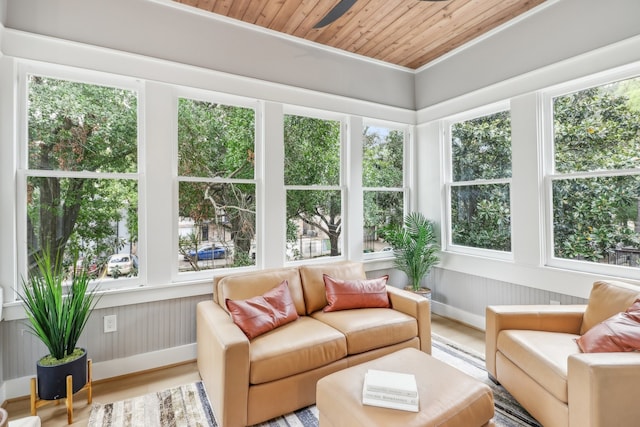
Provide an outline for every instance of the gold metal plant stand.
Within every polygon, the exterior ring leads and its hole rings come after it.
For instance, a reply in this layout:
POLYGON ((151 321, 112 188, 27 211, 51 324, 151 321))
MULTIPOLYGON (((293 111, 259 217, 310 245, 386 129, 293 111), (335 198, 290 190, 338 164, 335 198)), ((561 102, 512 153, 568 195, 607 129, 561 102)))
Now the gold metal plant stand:
MULTIPOLYGON (((53 402, 57 405, 59 404, 61 399, 49 400, 39 399, 36 394, 36 378, 31 378, 31 416, 37 416, 37 408, 41 407, 53 402)), ((73 379, 71 374, 66 377, 66 389, 67 393, 66 398, 66 404, 68 424, 73 424, 73 379)), ((78 392, 87 389, 87 403, 92 404, 92 359, 87 359, 87 382, 78 392)))

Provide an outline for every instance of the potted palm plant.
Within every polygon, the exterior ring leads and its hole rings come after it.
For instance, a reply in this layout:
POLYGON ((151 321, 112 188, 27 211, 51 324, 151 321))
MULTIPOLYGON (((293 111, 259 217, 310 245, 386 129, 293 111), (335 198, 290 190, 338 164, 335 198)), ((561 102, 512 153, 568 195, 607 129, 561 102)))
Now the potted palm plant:
POLYGON ((18 295, 24 306, 29 323, 29 331, 40 339, 50 352, 37 362, 37 382, 39 399, 55 400, 66 396, 66 376, 73 375, 73 394, 83 388, 87 381, 87 354, 85 349, 77 348, 77 342, 97 301, 95 289, 89 289, 90 279, 86 268, 77 268, 74 261, 70 279, 65 279, 65 274, 59 254, 52 257, 49 250, 35 256, 35 268, 30 274, 28 280, 23 280, 22 292, 18 291, 18 295))
POLYGON ((410 290, 419 293, 430 293, 430 290, 421 287, 421 281, 431 268, 439 262, 437 255, 439 248, 435 236, 433 223, 427 219, 422 213, 413 212, 405 215, 402 226, 397 224, 386 227, 382 232, 382 238, 392 246, 394 253, 394 266, 407 275, 411 283, 410 290))

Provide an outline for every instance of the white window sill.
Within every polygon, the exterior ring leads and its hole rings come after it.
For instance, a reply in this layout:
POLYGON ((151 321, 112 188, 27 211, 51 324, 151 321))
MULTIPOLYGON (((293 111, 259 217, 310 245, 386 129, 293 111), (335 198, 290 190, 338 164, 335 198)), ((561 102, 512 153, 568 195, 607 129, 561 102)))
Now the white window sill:
MULTIPOLYGON (((146 286, 140 286, 129 288, 123 288, 104 291, 99 293, 100 297, 96 309, 115 307, 165 300, 212 294, 213 290, 212 279, 207 280, 176 283, 164 285, 146 286)), ((26 318, 22 304, 18 301, 12 301, 0 306, 0 311, 5 317, 0 319, 8 321, 22 319, 26 318)), ((0 291, 0 304, 2 301, 2 294, 0 291)))

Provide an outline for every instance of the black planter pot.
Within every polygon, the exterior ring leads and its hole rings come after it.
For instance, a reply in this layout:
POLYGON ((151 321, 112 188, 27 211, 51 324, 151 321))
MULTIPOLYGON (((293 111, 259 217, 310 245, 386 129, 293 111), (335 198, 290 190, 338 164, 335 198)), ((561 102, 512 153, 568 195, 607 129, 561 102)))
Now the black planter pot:
POLYGON ((52 366, 42 366, 39 360, 37 364, 37 378, 38 398, 45 400, 54 400, 66 397, 67 393, 66 386, 66 377, 72 374, 73 382, 73 393, 75 393, 84 387, 87 382, 87 352, 83 350, 83 355, 77 359, 63 364, 52 366))

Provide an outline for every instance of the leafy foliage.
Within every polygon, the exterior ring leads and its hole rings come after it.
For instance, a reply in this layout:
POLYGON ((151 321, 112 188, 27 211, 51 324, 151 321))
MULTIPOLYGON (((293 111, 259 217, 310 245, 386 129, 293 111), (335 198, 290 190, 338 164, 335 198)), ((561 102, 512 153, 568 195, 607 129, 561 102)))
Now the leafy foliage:
POLYGON ((39 273, 30 275, 28 281, 23 280, 22 292, 17 292, 24 305, 29 322, 30 331, 44 343, 51 355, 56 359, 63 359, 74 352, 78 340, 97 301, 95 287, 92 291, 89 287, 90 279, 85 269, 74 270, 68 286, 68 292, 65 293, 66 282, 64 273, 56 259, 60 257, 60 253, 52 256, 45 250, 42 254, 35 257, 39 273))
POLYGON ((452 172, 454 182, 475 180, 507 178, 511 176, 511 135, 510 114, 508 110, 457 123, 452 126, 452 149, 453 153, 452 172))
POLYGON ((402 187, 403 183, 403 159, 404 153, 403 149, 404 137, 404 133, 397 130, 391 130, 380 128, 368 127, 364 129, 363 138, 363 187, 402 187))
MULTIPOLYGON (((315 185, 336 186, 340 185, 340 122, 293 115, 285 115, 284 127, 285 165, 284 177, 286 185, 311 186, 315 185)), ((329 238, 331 256, 339 255, 339 239, 342 229, 342 192, 338 190, 305 190, 287 190, 287 220, 292 221, 299 220, 324 232, 329 238)))
MULTIPOLYGON (((509 178, 511 174, 511 137, 510 116, 508 111, 501 112, 454 124, 452 128, 452 156, 453 180, 457 182, 509 178)), ((501 184, 453 186, 451 192, 452 239, 454 244, 480 248, 507 251, 511 249, 510 205, 509 186, 501 184)))
MULTIPOLYGON (((640 167, 640 108, 637 101, 640 90, 640 78, 588 89, 556 98, 554 102, 554 155, 556 173, 568 175, 555 178, 552 183, 553 197, 554 254, 562 258, 606 262, 613 251, 620 248, 636 248, 640 247, 638 208, 640 197, 640 177, 632 172, 616 176, 616 170, 630 170, 640 167), (590 177, 576 177, 569 174, 609 171, 608 176, 590 177)), ((452 223, 454 243, 476 247, 500 250, 510 250, 510 228, 509 189, 507 184, 452 186, 452 223)), ((453 174, 455 181, 471 181, 477 179, 497 179, 510 177, 510 145, 508 116, 499 114, 457 124, 452 128, 453 174)))
MULTIPOLYGON (((137 93, 127 90, 73 82, 32 75, 29 79, 28 135, 29 139, 29 168, 35 170, 87 171, 106 173, 129 173, 137 171, 137 93)), ((78 251, 91 258, 106 257, 119 249, 122 242, 117 241, 113 225, 126 217, 131 241, 137 240, 137 186, 135 181, 108 179, 64 178, 53 176, 30 176, 27 182, 28 191, 27 222, 29 246, 33 252, 31 260, 46 253, 50 256, 78 251)), ((49 261, 63 264, 66 258, 62 255, 49 261)))
MULTIPOLYGON (((255 113, 253 109, 180 98, 178 106, 178 134, 179 176, 206 178, 220 178, 229 180, 254 179, 255 125, 255 113)), ((211 221, 215 224, 220 236, 228 232, 232 240, 237 264, 252 263, 249 256, 251 242, 255 235, 255 184, 225 182, 179 182, 179 216, 193 219, 198 227, 211 221)))
POLYGON ((380 227, 391 224, 402 225, 404 210, 403 174, 404 146, 404 132, 396 130, 390 130, 385 128, 365 127, 363 134, 363 161, 362 168, 364 192, 363 196, 364 210, 364 226, 368 234, 365 238, 365 245, 367 240, 372 241, 377 239, 377 232, 380 227), (375 190, 367 190, 367 188, 375 188, 375 190))
MULTIPOLYGON (((625 95, 621 88, 640 87, 640 78, 623 82, 592 88, 556 98, 554 104, 555 167, 559 173, 610 171, 640 167, 640 111, 625 95)), ((607 261, 608 257, 615 249, 624 247, 639 248, 640 240, 637 230, 638 224, 638 205, 640 198, 640 177, 636 174, 615 176, 605 176, 589 178, 561 178, 553 181, 554 252, 557 257, 572 259, 582 259, 594 262, 607 261)))
POLYGON ((391 225, 382 230, 382 236, 394 249, 394 266, 409 277, 413 290, 418 291, 422 279, 439 260, 437 254, 440 248, 437 244, 434 231, 434 225, 420 212, 411 212, 405 216, 403 226, 391 225))
POLYGON ((452 239, 454 244, 495 250, 508 251, 511 247, 511 237, 509 197, 509 186, 505 184, 497 184, 495 185, 487 185, 456 187, 452 188, 452 239))

